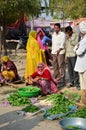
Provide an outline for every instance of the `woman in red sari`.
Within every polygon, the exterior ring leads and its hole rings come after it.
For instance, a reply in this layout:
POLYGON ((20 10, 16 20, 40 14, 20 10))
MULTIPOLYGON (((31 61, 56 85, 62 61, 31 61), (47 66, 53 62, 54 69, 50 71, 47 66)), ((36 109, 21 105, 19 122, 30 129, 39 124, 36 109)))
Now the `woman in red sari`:
POLYGON ((52 77, 49 67, 48 67, 43 63, 42 62, 38 64, 37 69, 28 79, 28 83, 34 84, 39 86, 41 89, 42 94, 47 95, 47 94, 56 93, 57 91, 57 83, 53 77, 52 77))

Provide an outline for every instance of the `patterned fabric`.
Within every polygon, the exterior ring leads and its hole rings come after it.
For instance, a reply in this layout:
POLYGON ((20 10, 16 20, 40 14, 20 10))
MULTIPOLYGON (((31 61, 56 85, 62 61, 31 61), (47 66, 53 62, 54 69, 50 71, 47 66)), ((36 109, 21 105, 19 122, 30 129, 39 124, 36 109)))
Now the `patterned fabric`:
POLYGON ((50 71, 49 67, 48 67, 43 63, 39 63, 37 67, 37 68, 36 72, 32 73, 34 74, 30 76, 33 78, 33 79, 37 77, 40 77, 40 79, 35 83, 40 87, 43 94, 47 94, 56 93, 57 91, 57 86, 55 85, 57 85, 56 81, 53 77, 50 71), (43 71, 42 69, 40 72, 39 67, 43 67, 43 71))
POLYGON ((18 75, 17 69, 15 65, 9 58, 10 57, 5 56, 1 58, 2 62, 1 72, 0 76, 0 80, 1 82, 5 82, 5 80, 9 81, 7 80, 13 80, 17 79, 18 75))

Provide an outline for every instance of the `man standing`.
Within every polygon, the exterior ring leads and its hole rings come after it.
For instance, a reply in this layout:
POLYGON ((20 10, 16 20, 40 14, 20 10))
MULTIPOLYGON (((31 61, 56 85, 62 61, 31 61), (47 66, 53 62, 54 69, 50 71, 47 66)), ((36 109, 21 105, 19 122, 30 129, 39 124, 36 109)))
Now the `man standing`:
POLYGON ((74 50, 77 55, 77 58, 74 70, 79 73, 80 80, 81 92, 81 101, 79 102, 84 103, 85 103, 86 95, 86 21, 82 21, 79 25, 80 32, 82 37, 78 44, 74 47, 74 50))
POLYGON ((65 40, 65 34, 59 30, 61 30, 61 27, 59 23, 55 23, 57 24, 54 24, 54 32, 52 36, 52 53, 51 51, 53 58, 53 62, 52 63, 54 71, 54 77, 58 80, 56 81, 60 81, 62 84, 63 87, 65 84, 65 59, 64 61, 65 57, 65 52, 64 48, 65 40))
POLYGON ((73 28, 72 30, 71 26, 67 26, 65 29, 66 35, 66 43, 65 47, 66 51, 66 56, 68 65, 68 69, 70 84, 67 86, 70 87, 76 86, 77 89, 80 89, 79 82, 79 77, 78 73, 74 71, 74 69, 76 61, 77 56, 76 55, 74 51, 74 48, 77 43, 78 43, 79 37, 78 33, 73 32, 73 28))

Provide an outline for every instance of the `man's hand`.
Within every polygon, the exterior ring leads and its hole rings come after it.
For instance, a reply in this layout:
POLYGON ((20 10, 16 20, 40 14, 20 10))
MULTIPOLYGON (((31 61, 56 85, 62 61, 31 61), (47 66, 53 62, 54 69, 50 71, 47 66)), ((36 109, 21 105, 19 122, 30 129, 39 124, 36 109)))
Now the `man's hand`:
POLYGON ((57 57, 62 49, 61 47, 60 49, 59 49, 56 51, 57 55, 57 57))

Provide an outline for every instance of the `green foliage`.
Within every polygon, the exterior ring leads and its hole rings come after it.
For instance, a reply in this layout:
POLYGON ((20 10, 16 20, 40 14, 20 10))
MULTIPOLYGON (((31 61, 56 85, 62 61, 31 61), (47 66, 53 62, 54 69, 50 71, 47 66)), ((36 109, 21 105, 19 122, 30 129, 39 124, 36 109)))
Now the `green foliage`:
MULTIPOLYGON (((84 0, 78 0, 80 1, 74 0, 49 0, 50 3, 49 6, 51 14, 52 14, 52 12, 56 12, 57 14, 58 15, 59 15, 59 11, 62 11, 63 13, 63 18, 61 19, 69 18, 78 19, 76 18, 82 17, 86 17, 86 1, 84 0)), ((54 17, 54 13, 53 14, 54 17)))
POLYGON ((11 94, 7 99, 12 106, 24 106, 28 104, 31 104, 31 101, 26 97, 21 96, 21 95, 16 92, 16 93, 11 94))
POLYGON ((75 107, 75 102, 72 100, 70 100, 63 95, 61 94, 53 94, 49 96, 48 99, 48 100, 52 102, 53 106, 52 108, 48 109, 48 112, 55 115, 55 114, 59 114, 68 112, 69 110, 68 106, 73 106, 74 105, 75 107))
POLYGON ((19 18, 20 14, 23 13, 29 16, 36 16, 40 14, 41 4, 41 0, 35 0, 37 1, 32 0, 34 1, 30 0, 0 0, 0 23, 3 23, 5 20, 5 24, 12 23, 10 22, 14 21, 19 18))
POLYGON ((29 112, 33 113, 38 111, 40 109, 38 107, 32 104, 30 105, 29 105, 22 109, 22 111, 29 112))

